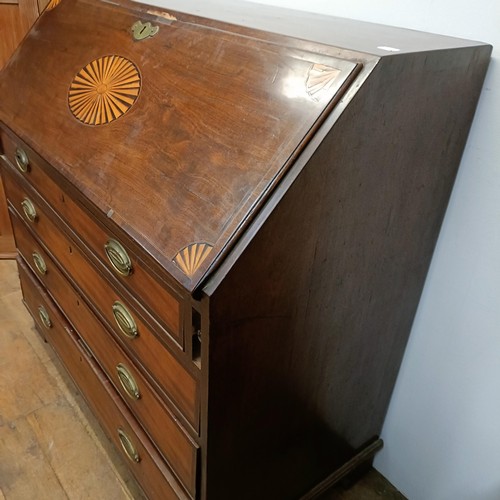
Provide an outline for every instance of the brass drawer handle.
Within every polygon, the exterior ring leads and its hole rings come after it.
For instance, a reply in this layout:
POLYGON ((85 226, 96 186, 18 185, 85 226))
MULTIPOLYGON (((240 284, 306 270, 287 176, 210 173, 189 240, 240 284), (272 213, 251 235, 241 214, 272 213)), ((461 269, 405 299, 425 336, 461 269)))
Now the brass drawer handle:
POLYGON ((137 383, 132 375, 126 367, 126 366, 121 363, 119 363, 116 367, 117 372, 119 380, 123 388, 126 392, 130 398, 136 400, 140 398, 140 391, 137 383))
POLYGON ((44 306, 39 306, 38 311, 40 319, 45 327, 48 329, 52 327, 52 323, 49 315, 47 311, 44 306))
POLYGON ((18 169, 23 173, 27 173, 29 164, 29 159, 25 151, 22 149, 18 147, 15 152, 15 162, 18 169))
POLYGON ((119 301, 115 301, 112 307, 114 317, 117 324, 120 330, 129 338, 134 338, 138 336, 138 329, 135 321, 128 309, 119 301))
POLYGON ((140 462, 140 458, 139 454, 130 438, 128 436, 123 429, 119 428, 117 430, 120 441, 122 447, 129 459, 136 463, 140 462))
POLYGON ((109 239, 104 246, 105 252, 110 262, 115 270, 120 274, 124 276, 130 275, 132 271, 132 264, 130 258, 127 253, 124 247, 117 241, 113 239, 109 239))
POLYGON ((47 267, 42 255, 35 251, 32 255, 33 260, 36 270, 40 273, 38 274, 45 275, 47 272, 47 267))
POLYGON ((30 199, 26 198, 25 197, 21 203, 21 205, 24 213, 27 219, 31 222, 36 222, 38 217, 35 207, 33 203, 30 199))

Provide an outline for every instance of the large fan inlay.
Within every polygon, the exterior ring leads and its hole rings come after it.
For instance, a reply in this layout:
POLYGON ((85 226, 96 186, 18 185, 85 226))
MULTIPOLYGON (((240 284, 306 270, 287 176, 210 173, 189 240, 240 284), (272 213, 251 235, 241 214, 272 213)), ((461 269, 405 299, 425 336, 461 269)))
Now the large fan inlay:
POLYGON ((93 60, 78 72, 69 87, 68 102, 70 110, 77 119, 87 125, 105 125, 121 117, 130 109, 137 99, 141 88, 141 76, 135 64, 123 57, 115 55, 110 55, 93 60))

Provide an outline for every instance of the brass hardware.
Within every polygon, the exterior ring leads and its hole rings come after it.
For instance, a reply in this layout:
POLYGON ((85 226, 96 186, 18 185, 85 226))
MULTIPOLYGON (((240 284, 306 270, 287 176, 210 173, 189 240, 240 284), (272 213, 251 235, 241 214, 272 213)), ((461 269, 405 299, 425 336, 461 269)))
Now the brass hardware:
POLYGON ((19 148, 17 148, 15 154, 15 162, 18 168, 22 173, 26 173, 28 171, 29 159, 26 153, 23 149, 19 148))
POLYGON ((36 222, 37 218, 37 213, 34 205, 32 201, 25 197, 21 203, 21 205, 24 213, 27 219, 32 222, 36 222))
POLYGON ((138 336, 138 329, 135 321, 128 309, 119 301, 115 301, 112 307, 114 317, 119 328, 126 336, 130 338, 134 338, 138 336))
POLYGON ((38 310, 40 319, 45 327, 48 329, 52 327, 52 323, 49 315, 47 311, 44 306, 39 306, 38 310))
POLYGON ((140 391, 138 386, 134 378, 124 364, 120 363, 116 366, 116 368, 119 380, 123 388, 127 393, 129 397, 136 400, 140 398, 140 391))
POLYGON ((122 245, 117 241, 113 239, 109 239, 104 246, 105 252, 110 262, 115 270, 121 275, 126 276, 130 275, 132 271, 132 264, 130 259, 126 251, 122 245))
POLYGON ((35 251, 32 255, 33 260, 35 267, 37 270, 41 275, 45 275, 47 272, 47 268, 45 262, 43 258, 39 253, 35 251))
POLYGON ((139 454, 130 438, 128 436, 123 429, 119 428, 117 430, 120 441, 122 447, 129 459, 136 463, 140 462, 140 458, 139 454))
POLYGON ((157 34, 159 30, 159 26, 152 26, 150 22, 143 23, 139 20, 133 24, 131 28, 133 35, 134 39, 139 41, 149 37, 151 37, 157 34))

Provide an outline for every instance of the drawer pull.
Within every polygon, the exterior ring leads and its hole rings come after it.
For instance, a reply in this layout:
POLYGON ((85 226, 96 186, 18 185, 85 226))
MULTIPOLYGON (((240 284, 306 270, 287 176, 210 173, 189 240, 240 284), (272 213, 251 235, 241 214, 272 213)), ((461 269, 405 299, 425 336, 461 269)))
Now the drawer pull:
POLYGON ((140 462, 140 457, 133 443, 123 429, 119 428, 117 430, 120 441, 122 447, 129 459, 136 463, 140 462))
POLYGON ((39 306, 38 311, 40 319, 44 326, 48 329, 52 327, 52 323, 49 315, 47 311, 44 306, 39 306))
POLYGON ((122 245, 117 241, 113 239, 109 239, 104 246, 105 252, 110 262, 115 270, 120 274, 124 276, 130 275, 132 271, 132 266, 131 261, 126 251, 122 245))
POLYGON ((39 253, 35 251, 32 255, 33 260, 36 270, 40 273, 38 274, 44 275, 47 273, 47 269, 46 264, 43 258, 39 253))
POLYGON ((26 173, 28 170, 29 163, 29 159, 26 153, 23 149, 19 148, 17 148, 15 154, 15 161, 16 165, 18 168, 22 173, 26 173))
POLYGON ((138 331, 137 326, 134 319, 128 309, 120 302, 116 301, 112 306, 113 312, 114 317, 118 326, 125 336, 129 338, 134 338, 138 336, 138 331))
POLYGON ((120 383, 130 398, 136 400, 140 398, 140 391, 138 386, 134 378, 124 364, 119 363, 116 368, 120 383))
POLYGON ((30 199, 26 198, 25 197, 21 203, 21 205, 24 213, 27 219, 31 222, 36 222, 38 216, 35 207, 33 203, 30 199))

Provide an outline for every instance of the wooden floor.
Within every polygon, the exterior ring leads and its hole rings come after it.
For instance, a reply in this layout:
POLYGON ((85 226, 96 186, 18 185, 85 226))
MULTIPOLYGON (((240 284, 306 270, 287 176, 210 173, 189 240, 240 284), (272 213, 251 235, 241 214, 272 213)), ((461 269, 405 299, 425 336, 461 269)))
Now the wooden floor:
POLYGON ((27 311, 22 304, 15 260, 2 260, 0 266, 0 499, 16 500, 101 499, 112 500, 144 498, 137 486, 127 473, 108 441, 102 433, 72 382, 66 377, 58 360, 49 346, 40 338, 27 311))
MULTIPOLYGON (((22 303, 15 261, 0 259, 0 500, 28 500, 89 499, 98 500, 143 499, 142 493, 92 416, 74 385, 65 374, 59 362, 48 345, 44 343, 34 328, 33 323, 22 303)), ((328 495, 324 499, 359 500, 398 500, 405 499, 381 476, 373 470, 354 486, 345 490, 340 488, 328 495)))

